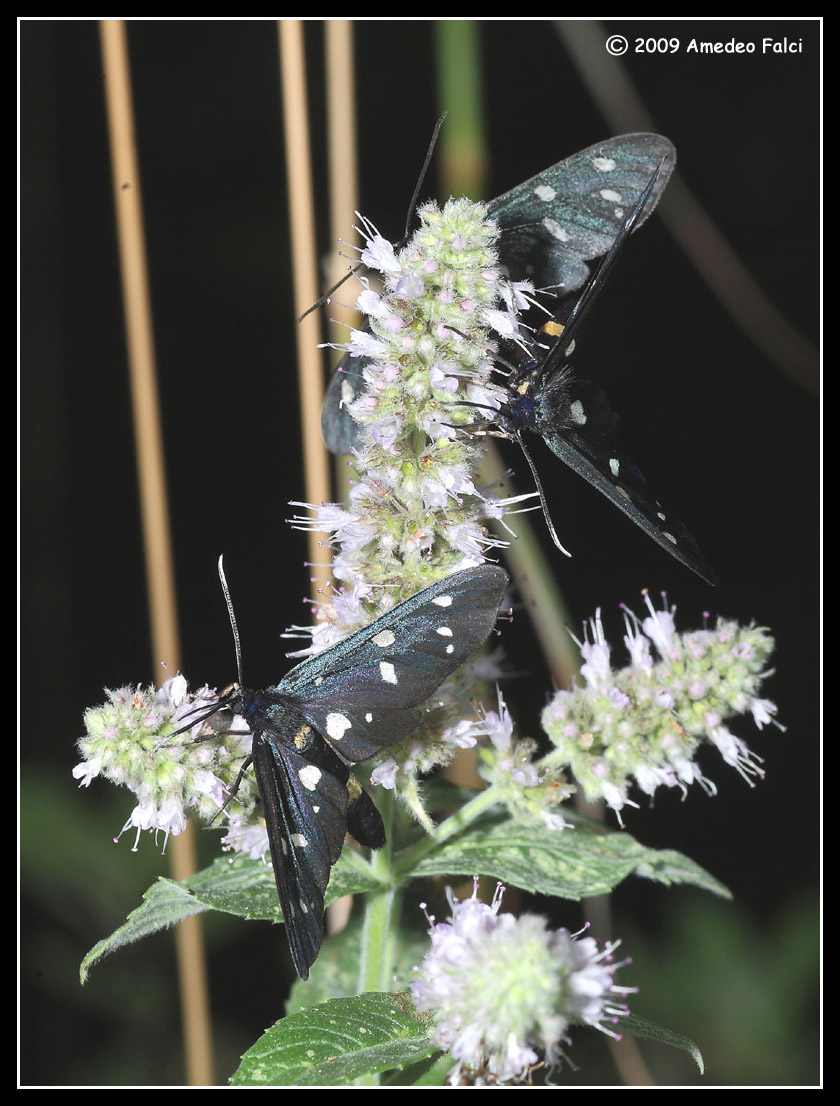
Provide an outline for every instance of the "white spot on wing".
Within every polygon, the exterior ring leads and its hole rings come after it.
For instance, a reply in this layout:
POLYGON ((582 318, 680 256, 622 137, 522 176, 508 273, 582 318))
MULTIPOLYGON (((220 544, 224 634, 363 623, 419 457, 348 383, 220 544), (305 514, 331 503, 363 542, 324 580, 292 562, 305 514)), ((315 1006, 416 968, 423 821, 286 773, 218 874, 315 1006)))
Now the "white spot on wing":
POLYGON ((555 199, 557 194, 555 189, 549 185, 545 184, 539 184, 534 189, 534 193, 539 200, 548 203, 555 199))
POLYGON ((385 648, 394 644, 395 640, 395 635, 390 629, 384 629, 374 636, 371 640, 374 644, 381 648, 385 648))
POLYGON ((579 425, 585 425, 587 418, 583 405, 580 400, 574 400, 570 406, 570 414, 573 421, 579 425))
POLYGON ((396 685, 398 680, 394 666, 392 663, 382 661, 379 665, 380 673, 384 682, 396 685))
POLYGON ((453 599, 451 595, 444 595, 433 598, 432 602, 433 604, 441 607, 449 607, 452 605, 453 599))
POLYGON ((446 652, 447 654, 451 654, 455 651, 455 647, 454 645, 450 643, 446 648, 446 652))
POLYGON ((299 773, 299 777, 304 786, 309 790, 315 790, 321 778, 322 774, 320 770, 314 765, 306 765, 299 773))
POLYGON ((441 636, 448 637, 453 637, 453 631, 449 626, 443 625, 436 629, 436 633, 441 636))
POLYGON ((595 157, 592 164, 595 169, 601 172, 611 172, 615 170, 616 166, 615 160, 611 158, 601 157, 595 157))
POLYGON ((623 199, 621 194, 611 189, 603 189, 600 191, 600 195, 605 201, 616 203, 621 203, 623 199))
POLYGON ((542 220, 543 225, 550 235, 560 241, 565 242, 569 240, 569 233, 554 219, 546 218, 542 220))
POLYGON ((337 712, 331 712, 326 717, 326 732, 328 737, 333 740, 341 740, 346 730, 351 728, 352 723, 345 715, 337 712))
POLYGON ((620 461, 616 458, 610 458, 609 463, 609 467, 611 472, 614 477, 618 477, 620 468, 620 461))
POLYGON ((366 722, 370 723, 373 721, 373 717, 372 713, 368 712, 367 712, 365 716, 365 718, 366 722))
POLYGON ((308 840, 303 834, 297 833, 290 834, 290 840, 293 846, 297 848, 306 848, 308 845, 308 840))

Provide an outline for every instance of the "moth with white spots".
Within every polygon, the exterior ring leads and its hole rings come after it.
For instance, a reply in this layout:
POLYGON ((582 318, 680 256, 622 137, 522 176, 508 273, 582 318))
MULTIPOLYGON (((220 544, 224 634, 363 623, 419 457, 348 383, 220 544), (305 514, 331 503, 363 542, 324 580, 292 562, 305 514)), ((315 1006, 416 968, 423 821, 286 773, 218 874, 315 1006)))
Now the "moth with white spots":
MULTIPOLYGON (((590 274, 588 262, 607 253, 620 232, 626 215, 658 166, 659 172, 647 203, 634 225, 637 229, 653 211, 677 161, 674 147, 668 139, 655 133, 632 133, 605 140, 567 157, 487 203, 488 216, 500 226, 497 247, 501 267, 511 281, 531 280, 537 288, 553 290, 561 299, 583 287, 590 274)), ((322 409, 322 434, 328 450, 345 455, 360 447, 359 426, 347 409, 364 388, 363 369, 370 359, 345 353, 329 384, 322 409)))
MULTIPOLYGON (((253 735, 252 751, 239 776, 253 763, 268 834, 274 875, 293 961, 299 976, 305 981, 321 947, 326 886, 348 831, 363 847, 380 848, 386 841, 382 820, 371 798, 350 775, 350 768, 409 736, 423 720, 423 704, 452 672, 477 652, 492 630, 509 578, 499 566, 484 565, 460 571, 427 587, 360 630, 293 668, 276 686, 254 691, 235 684, 215 709, 226 708, 244 717, 253 735)), ((238 647, 238 636, 220 563, 220 571, 238 647)))
POLYGON ((594 486, 665 550, 712 585, 718 579, 682 521, 666 512, 647 486, 647 482, 636 464, 615 449, 613 439, 619 421, 602 390, 594 382, 577 378, 569 362, 580 326, 601 291, 629 235, 638 225, 661 190, 658 185, 663 168, 656 168, 638 195, 602 189, 602 198, 631 208, 606 256, 569 309, 541 331, 541 335, 554 334, 555 340, 548 347, 537 340, 505 382, 505 398, 498 412, 486 412, 501 434, 518 442, 534 475, 551 538, 565 552, 552 524, 538 472, 521 437, 525 429, 536 433, 563 462, 594 486))

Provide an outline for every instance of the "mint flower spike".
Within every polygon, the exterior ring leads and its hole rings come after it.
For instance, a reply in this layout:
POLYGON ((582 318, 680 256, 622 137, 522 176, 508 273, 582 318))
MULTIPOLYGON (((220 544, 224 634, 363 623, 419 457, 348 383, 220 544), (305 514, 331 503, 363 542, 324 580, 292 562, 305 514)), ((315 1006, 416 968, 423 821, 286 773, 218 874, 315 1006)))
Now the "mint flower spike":
MULTIPOLYGON (((480 489, 477 475, 485 443, 464 429, 485 417, 482 412, 494 405, 492 321, 500 314, 508 331, 518 333, 517 305, 524 302, 524 293, 509 291, 497 267, 494 224, 486 222, 486 208, 458 199, 440 209, 432 203, 419 208, 419 228, 398 254, 361 216, 359 228, 365 239, 362 259, 381 274, 382 290, 376 293, 363 278, 357 306, 367 315, 367 328, 351 332, 343 348, 355 358, 364 358, 364 388, 347 410, 359 424, 363 447, 353 460, 355 476, 347 505, 310 505, 314 518, 295 518, 295 525, 325 531, 334 550, 333 573, 344 586, 354 590, 360 578, 370 587, 400 581, 400 595, 379 591, 359 614, 359 626, 397 600, 442 575, 482 562, 499 541, 484 530, 483 519, 504 513, 496 498, 480 489)), ((320 617, 332 622, 328 605, 320 617)), ((348 632, 357 626, 344 623, 340 630, 348 632)))
MULTIPOLYGON (((136 830, 132 852, 137 850, 141 833, 146 830, 164 834, 163 849, 170 835, 177 835, 185 829, 189 812, 209 821, 219 813, 234 782, 250 736, 240 718, 216 714, 202 718, 220 696, 207 686, 189 694, 185 678, 180 674, 165 681, 159 689, 130 686, 106 691, 108 703, 85 712, 85 734, 77 743, 83 759, 73 770, 73 776, 87 787, 98 775, 129 788, 138 801, 115 840, 132 827, 136 830), (176 735, 194 716, 196 724, 176 735)), ((236 809, 241 814, 249 803, 248 787, 237 798, 236 809)))
POLYGON ((478 882, 475 878, 472 897, 461 902, 447 889, 451 918, 439 924, 429 915, 431 949, 417 969, 410 990, 418 1011, 432 1013, 434 1043, 451 1052, 456 1062, 448 1082, 520 1083, 543 1058, 549 1067, 557 1067, 565 1057, 564 1046, 570 1043, 567 1033, 572 1021, 584 1023, 619 1038, 612 1026, 629 1013, 623 997, 637 989, 616 986, 612 975, 627 962, 611 962, 618 941, 599 949, 596 940, 563 929, 549 930, 545 919, 533 914, 514 915, 499 913, 505 888, 498 883, 490 906, 478 900, 478 882))
POLYGON ((719 618, 714 627, 683 633, 676 631, 675 607, 656 609, 645 591, 646 617, 640 617, 624 606, 625 642, 631 664, 619 670, 611 666, 611 649, 605 638, 600 609, 587 625, 583 642, 578 642, 584 662, 581 671, 585 683, 557 693, 542 714, 543 727, 555 746, 544 761, 569 768, 591 802, 600 799, 617 812, 632 803, 627 794, 633 784, 650 796, 660 786, 678 787, 685 796, 689 784, 696 782, 710 795, 716 794, 716 785, 702 774, 695 758, 701 744, 710 743, 750 786, 764 775, 761 758, 724 724, 738 714, 751 714, 758 728, 775 721, 776 705, 758 694, 763 680, 772 673, 765 665, 775 645, 767 630, 719 618))
MULTIPOLYGON (((316 653, 391 608, 397 602, 443 576, 480 563, 508 543, 489 533, 484 520, 503 518, 508 507, 519 508, 520 499, 507 500, 482 487, 478 476, 485 440, 471 430, 500 402, 493 382, 495 335, 518 336, 518 309, 530 305, 531 285, 509 285, 498 270, 495 224, 487 221, 485 207, 467 200, 451 200, 441 207, 431 202, 418 208, 419 227, 401 250, 386 242, 370 221, 359 215, 360 259, 379 277, 379 291, 361 276, 357 305, 366 317, 366 327, 350 332, 343 349, 361 363, 364 386, 346 409, 359 425, 360 447, 352 459, 354 475, 347 504, 292 504, 309 512, 293 518, 293 526, 326 534, 324 545, 331 550, 334 586, 317 606, 309 644, 294 656, 316 653)), ((424 774, 448 762, 466 739, 457 724, 466 711, 473 681, 468 668, 438 691, 422 725, 409 740, 391 748, 373 772, 372 783, 397 791, 416 819, 429 829, 417 781, 424 774)))

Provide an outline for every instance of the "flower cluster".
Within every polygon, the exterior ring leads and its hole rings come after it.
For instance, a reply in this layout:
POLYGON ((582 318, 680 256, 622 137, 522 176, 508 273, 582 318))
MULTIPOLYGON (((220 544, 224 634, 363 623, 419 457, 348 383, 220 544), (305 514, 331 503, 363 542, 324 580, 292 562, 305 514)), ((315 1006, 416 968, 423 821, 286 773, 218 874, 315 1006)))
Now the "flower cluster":
POLYGON ((500 692, 498 698, 498 711, 489 710, 479 703, 477 719, 460 722, 459 731, 463 741, 469 735, 475 740, 481 737, 488 739, 478 746, 478 773, 493 787, 498 800, 503 803, 519 823, 540 822, 553 832, 563 830, 567 824, 558 808, 575 790, 566 780, 561 770, 554 765, 545 765, 539 760, 537 743, 529 738, 517 738, 514 733, 514 724, 500 692))
MULTIPOLYGON (((88 786, 98 775, 129 788, 138 800, 120 834, 132 827, 136 829, 135 847, 143 829, 175 836, 184 830, 189 811, 208 821, 218 814, 237 777, 239 767, 249 752, 251 736, 243 720, 226 712, 209 713, 218 703, 218 694, 206 687, 188 695, 186 679, 180 674, 167 680, 160 689, 127 687, 106 691, 108 702, 85 713, 85 734, 77 743, 84 760, 72 770, 82 786, 88 786)), ((257 801, 254 784, 243 781, 231 814, 240 822, 257 801)), ((264 827, 258 827, 264 842, 262 852, 267 845, 264 827)))
MULTIPOLYGON (((528 303, 529 284, 508 284, 497 267, 496 230, 481 205, 461 200, 419 209, 420 228, 399 253, 364 219, 362 261, 382 278, 380 292, 364 277, 358 305, 367 317, 366 328, 351 332, 345 348, 351 355, 365 359, 365 387, 350 409, 360 426, 362 446, 352 461, 356 475, 347 505, 304 505, 311 515, 295 519, 299 526, 330 534, 333 576, 339 583, 319 605, 314 626, 290 628, 310 640, 299 656, 321 651, 440 577, 482 562, 487 548, 500 544, 485 531, 483 519, 502 517, 506 504, 477 486, 482 438, 464 430, 498 404, 490 378, 495 350, 491 333, 515 339, 519 332, 517 311, 528 303)), ((248 750, 236 739, 195 744, 190 732, 163 746, 160 741, 213 693, 205 690, 189 698, 181 676, 157 693, 132 688, 110 693, 111 702, 86 716, 87 737, 79 744, 87 762, 75 770, 85 784, 100 773, 135 790, 139 801, 127 825, 180 833, 189 807, 201 814, 216 813, 235 779, 227 764, 234 746, 240 761, 248 750)), ((476 740, 459 732, 458 724, 480 675, 474 666, 468 666, 439 689, 421 727, 408 740, 389 750, 389 758, 376 770, 372 782, 395 788, 399 776, 403 798, 427 825, 417 791, 417 777, 451 760, 456 750, 476 740)), ((255 791, 252 775, 244 778, 241 799, 226 808, 229 847, 260 857, 266 849, 265 831, 253 815, 255 791)), ((218 731, 224 723, 215 715, 206 725, 218 731)))
POLYGON ((759 757, 726 727, 726 721, 738 714, 751 714, 758 728, 774 720, 776 705, 758 695, 762 681, 769 673, 765 665, 775 643, 765 629, 719 619, 714 627, 681 634, 675 631, 674 609, 656 610, 646 594, 648 613, 642 620, 625 608, 625 643, 632 661, 629 666, 613 670, 599 614, 589 623, 589 638, 581 644, 584 683, 556 693, 543 713, 542 723, 555 748, 545 761, 568 767, 590 800, 603 799, 615 812, 632 803, 627 794, 633 783, 648 795, 661 785, 685 789, 694 781, 713 794, 716 786, 703 775, 695 759, 700 744, 709 742, 752 786, 752 777, 763 776, 759 757))
MULTIPOLYGON (((328 534, 333 548, 332 572, 340 586, 319 608, 313 628, 294 627, 295 632, 311 633, 312 645, 297 655, 321 650, 435 580, 483 561, 488 549, 501 544, 485 530, 484 519, 503 515, 505 504, 479 486, 477 474, 482 446, 481 437, 463 430, 499 404, 490 378, 494 348, 491 332, 513 338, 519 333, 517 310, 527 299, 527 288, 506 284, 497 266, 494 225, 486 220, 486 208, 466 200, 451 200, 442 208, 430 203, 418 209, 420 227, 399 253, 364 220, 361 260, 382 279, 377 292, 365 277, 357 305, 366 316, 366 329, 353 331, 344 347, 354 358, 364 358, 364 388, 348 409, 360 426, 361 446, 351 461, 355 473, 347 505, 294 504, 308 508, 312 515, 295 519, 297 525, 328 534)), ((470 692, 470 682, 463 676, 449 681, 435 696, 435 708, 409 741, 393 748, 386 763, 375 772, 374 781, 393 787, 399 772, 406 784, 438 765, 447 763, 461 745, 456 723, 470 692)))
POLYGON ((488 1080, 498 1083, 522 1081, 542 1057, 550 1068, 562 1062, 570 1024, 578 1021, 618 1037, 610 1025, 628 1013, 623 997, 636 989, 616 986, 612 976, 623 963, 612 963, 615 942, 600 950, 595 940, 563 929, 550 930, 542 917, 527 913, 518 917, 500 911, 504 888, 498 884, 490 906, 480 901, 476 880, 472 897, 461 902, 447 889, 452 918, 441 924, 430 918, 431 949, 416 970, 410 991, 418 1010, 433 1014, 435 1044, 451 1053, 457 1062, 450 1076, 450 1082, 488 1080))
POLYGON ((366 280, 357 304, 367 317, 367 328, 352 332, 344 348, 355 357, 365 357, 364 390, 348 408, 361 427, 362 447, 351 461, 355 474, 348 505, 306 505, 314 516, 295 520, 299 525, 328 534, 335 549, 332 569, 346 591, 322 610, 313 634, 313 647, 318 650, 439 577, 481 562, 487 549, 497 543, 486 533, 481 519, 499 512, 498 503, 476 485, 482 439, 462 429, 480 420, 485 409, 499 407, 494 388, 489 382, 494 349, 489 332, 519 333, 515 300, 501 291, 506 287, 499 271, 494 246, 495 231, 482 206, 458 199, 440 209, 432 204, 419 208, 420 227, 399 254, 365 222, 363 229, 368 242, 360 255, 368 267, 379 271, 383 286, 377 293, 366 280))

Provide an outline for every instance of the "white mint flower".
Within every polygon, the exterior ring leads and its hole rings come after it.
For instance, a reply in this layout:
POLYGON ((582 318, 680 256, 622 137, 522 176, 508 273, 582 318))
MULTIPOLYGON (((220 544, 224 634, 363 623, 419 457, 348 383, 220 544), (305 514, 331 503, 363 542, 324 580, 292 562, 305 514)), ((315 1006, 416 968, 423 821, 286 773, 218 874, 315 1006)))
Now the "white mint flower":
POLYGON ((500 289, 502 298, 510 311, 517 312, 525 312, 531 307, 539 304, 533 283, 527 279, 519 281, 504 281, 500 289))
POLYGON ((360 258, 365 266, 389 275, 398 275, 402 273, 402 265, 395 252, 393 244, 383 237, 379 233, 370 221, 357 212, 357 214, 363 226, 356 228, 365 239, 366 245, 361 251, 360 258))
POLYGON ((432 1035, 437 1046, 451 1053, 456 1062, 449 1081, 470 1081, 472 1074, 489 1073, 498 1084, 522 1081, 543 1058, 552 1067, 562 1061, 571 1023, 578 1020, 616 1036, 611 1026, 628 1012, 623 998, 634 989, 615 986, 612 975, 623 965, 610 962, 616 943, 600 950, 592 938, 582 938, 563 929, 551 931, 543 918, 529 913, 518 917, 500 912, 504 888, 498 884, 490 906, 478 899, 478 880, 474 882, 473 897, 459 902, 448 889, 451 919, 439 924, 430 918, 431 949, 416 970, 410 990, 418 1011, 431 1013, 434 1025, 432 1035))
POLYGON ((371 774, 371 784, 384 787, 387 790, 394 790, 396 786, 396 779, 399 768, 397 761, 392 758, 388 758, 377 766, 371 774))
POLYGON ((765 664, 774 646, 766 630, 719 619, 715 627, 682 634, 676 630, 675 609, 657 610, 646 594, 647 616, 641 619, 624 606, 625 639, 631 664, 616 670, 612 666, 599 612, 589 625, 585 643, 578 643, 585 660, 581 670, 586 683, 557 693, 543 714, 543 726, 556 747, 542 762, 568 768, 590 801, 601 799, 617 812, 630 802, 628 792, 633 783, 650 796, 658 786, 676 787, 684 792, 695 781, 710 795, 717 790, 695 762, 701 744, 712 744, 752 787, 753 778, 764 776, 760 758, 724 724, 738 714, 751 714, 758 728, 775 720, 776 705, 757 694, 762 680, 769 674, 765 664))
POLYGON ((374 335, 367 331, 353 330, 350 335, 344 347, 351 355, 358 357, 375 357, 386 353, 388 348, 385 343, 376 339, 374 335))
MULTIPOLYGON (((134 851, 142 831, 164 834, 164 845, 169 836, 183 833, 190 812, 209 820, 219 814, 232 787, 243 758, 249 754, 250 736, 243 719, 226 712, 213 712, 219 701, 218 693, 206 687, 189 694, 185 677, 178 675, 167 680, 159 689, 127 687, 107 692, 108 702, 85 713, 86 734, 77 743, 84 760, 72 770, 83 787, 100 775, 131 790, 138 800, 116 839, 131 828, 136 829, 134 851)), ((254 787, 244 786, 235 808, 241 812, 254 804, 254 787)))
POLYGON ((252 859, 265 859, 269 850, 269 840, 264 820, 254 821, 249 820, 240 815, 234 815, 228 821, 225 835, 222 839, 222 844, 225 849, 248 855, 252 859))

